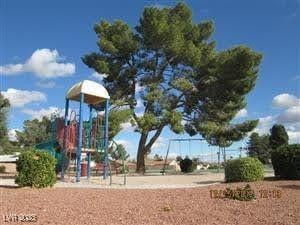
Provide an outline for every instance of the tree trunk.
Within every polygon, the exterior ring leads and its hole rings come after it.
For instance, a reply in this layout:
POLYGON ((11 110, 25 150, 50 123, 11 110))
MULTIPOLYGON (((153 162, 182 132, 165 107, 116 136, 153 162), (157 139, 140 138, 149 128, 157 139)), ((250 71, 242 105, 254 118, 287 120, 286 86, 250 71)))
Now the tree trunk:
POLYGON ((146 149, 146 143, 148 135, 149 134, 142 133, 140 139, 137 154, 137 158, 136 173, 144 174, 145 172, 145 156, 147 152, 146 149))
POLYGON ((146 155, 150 150, 152 146, 155 142, 161 133, 163 129, 164 126, 162 124, 156 131, 155 133, 151 138, 147 144, 148 133, 142 133, 140 138, 137 155, 137 162, 136 173, 144 174, 145 172, 145 157, 146 155))

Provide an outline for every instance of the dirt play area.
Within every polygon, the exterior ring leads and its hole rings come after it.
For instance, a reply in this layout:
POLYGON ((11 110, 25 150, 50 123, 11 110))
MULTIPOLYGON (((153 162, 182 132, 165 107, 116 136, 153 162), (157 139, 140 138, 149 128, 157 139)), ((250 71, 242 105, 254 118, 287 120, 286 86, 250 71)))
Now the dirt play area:
MULTIPOLYGON (((56 187, 43 189, 19 188, 10 184, 0 187, 1 196, 0 200, 1 210, 1 224, 89 224, 135 224, 139 225, 170 224, 242 224, 249 225, 262 224, 266 225, 271 224, 281 225, 292 224, 299 224, 300 218, 300 181, 281 181, 267 180, 250 184, 256 195, 256 200, 247 202, 211 197, 211 190, 223 190, 227 187, 243 187, 245 183, 221 184, 213 184, 208 180, 203 180, 196 186, 178 186, 185 178, 178 176, 180 181, 176 184, 178 188, 170 186, 170 188, 159 186, 160 178, 152 178, 156 183, 156 189, 145 183, 142 189, 137 189, 133 184, 124 189, 119 184, 119 188, 96 188, 92 185, 83 187, 57 183, 56 187), (276 197, 272 196, 264 196, 260 193, 265 190, 270 191, 277 190, 282 194, 276 197), (17 218, 21 215, 31 216, 32 222, 22 222, 17 218)), ((142 181, 137 181, 140 186, 142 181)), ((176 178, 168 178, 172 181, 176 178)))

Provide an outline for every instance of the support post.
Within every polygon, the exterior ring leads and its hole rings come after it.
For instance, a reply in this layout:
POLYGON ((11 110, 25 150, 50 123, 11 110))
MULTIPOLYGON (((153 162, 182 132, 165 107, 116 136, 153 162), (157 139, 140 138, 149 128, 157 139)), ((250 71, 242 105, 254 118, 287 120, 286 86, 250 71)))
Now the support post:
MULTIPOLYGON (((92 141, 91 143, 92 133, 92 121, 93 123, 92 118, 92 105, 89 105, 89 126, 88 143, 88 148, 91 149, 91 145, 92 141)), ((87 169, 87 176, 88 180, 90 177, 91 171, 90 167, 91 169, 91 152, 88 152, 87 155, 88 160, 87 169)))
POLYGON ((109 107, 109 100, 107 99, 105 103, 105 125, 104 142, 104 151, 105 155, 104 162, 103 175, 103 179, 107 179, 108 175, 108 169, 109 164, 108 153, 108 119, 109 111, 108 113, 109 107))
POLYGON ((93 123, 92 118, 93 120, 92 116, 92 112, 93 108, 92 105, 89 105, 89 126, 88 141, 88 148, 91 148, 91 145, 92 141, 91 143, 92 133, 92 127, 93 123))
POLYGON ((168 156, 170 147, 171 140, 169 140, 167 151, 165 158, 164 165, 162 171, 162 175, 165 175, 165 172, 167 161, 168 156))
POLYGON ((220 148, 219 146, 219 150, 217 154, 218 154, 218 174, 220 171, 220 148))
POLYGON ((82 137, 83 119, 83 109, 84 95, 82 92, 80 95, 80 99, 79 116, 79 120, 78 133, 77 131, 78 135, 77 139, 78 141, 76 156, 77 161, 76 170, 76 182, 80 182, 81 170, 81 159, 82 141, 82 137))
POLYGON ((91 170, 90 171, 91 161, 91 152, 88 152, 87 155, 88 162, 87 165, 87 177, 89 180, 90 176, 91 170))
POLYGON ((68 120, 69 102, 69 99, 66 99, 65 103, 65 107, 64 124, 64 130, 63 143, 63 147, 61 152, 62 156, 61 160, 62 160, 61 165, 62 169, 61 167, 61 181, 64 181, 64 170, 65 164, 64 166, 65 161, 66 145, 67 132, 68 120))

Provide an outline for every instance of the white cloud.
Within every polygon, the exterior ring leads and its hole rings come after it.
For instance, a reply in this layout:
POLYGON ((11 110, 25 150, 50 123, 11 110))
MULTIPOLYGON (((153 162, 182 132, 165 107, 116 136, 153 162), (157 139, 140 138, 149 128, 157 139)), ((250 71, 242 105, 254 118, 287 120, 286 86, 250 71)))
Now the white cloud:
POLYGON ((244 109, 246 108, 242 109, 237 113, 235 117, 236 119, 241 118, 247 117, 248 115, 248 113, 246 109, 244 109))
POLYGON ((53 81, 49 81, 51 82, 37 82, 36 85, 41 88, 51 88, 55 87, 56 83, 53 81))
POLYGON ((289 138, 289 142, 292 143, 300 143, 300 131, 287 131, 289 138))
POLYGON ((300 122, 295 122, 297 123, 289 123, 285 124, 286 129, 289 137, 289 142, 292 143, 300 143, 300 122))
POLYGON ((295 96, 290 94, 284 93, 274 97, 272 103, 274 107, 285 109, 278 114, 280 115, 263 117, 259 119, 259 123, 257 127, 254 131, 260 134, 267 134, 271 128, 274 124, 280 124, 284 125, 289 136, 289 143, 300 143, 300 99, 295 96))
POLYGON ((8 75, 21 73, 22 72, 24 71, 24 65, 22 64, 7 64, 9 65, 1 66, 0 67, 0 74, 8 75))
POLYGON ((256 132, 260 134, 260 135, 264 134, 269 133, 270 128, 276 123, 276 117, 274 116, 269 116, 265 117, 259 118, 259 122, 257 127, 254 130, 254 132, 256 132))
POLYGON ((75 73, 75 63, 62 63, 62 57, 60 57, 57 50, 43 49, 36 49, 31 56, 24 64, 11 64, 0 66, 0 74, 7 75, 11 75, 18 74, 26 72, 30 72, 41 78, 48 78, 63 77, 71 75, 75 73))
POLYGON ((8 139, 11 141, 17 141, 16 135, 16 131, 20 131, 17 129, 10 129, 8 132, 8 139))
POLYGON ((34 102, 42 102, 46 101, 46 96, 44 93, 37 91, 19 90, 11 88, 10 87, 7 91, 3 91, 1 92, 4 97, 8 99, 12 107, 22 107, 27 104, 34 102))
POLYGON ((104 78, 105 78, 109 75, 105 74, 100 74, 96 72, 93 72, 91 76, 91 77, 95 79, 99 82, 102 82, 104 78))
POLYGON ((282 94, 275 96, 272 103, 273 103, 273 106, 281 108, 282 108, 286 109, 278 116, 277 121, 284 124, 287 123, 295 123, 300 122, 300 98, 290 94, 285 93, 283 94, 282 94))
POLYGON ((281 116, 266 116, 268 117, 263 117, 259 119, 259 123, 257 127, 255 128, 253 132, 256 132, 260 134, 261 135, 266 134, 270 134, 270 130, 274 124, 279 124, 277 123, 284 125, 289 137, 289 143, 300 143, 300 122, 291 123, 279 121, 278 118, 281 116))
POLYGON ((45 116, 49 118, 50 118, 51 115, 55 113, 61 115, 62 115, 64 110, 58 109, 60 108, 54 107, 53 106, 48 108, 43 108, 39 110, 25 109, 22 110, 22 112, 30 116, 31 116, 32 119, 36 119, 40 120, 45 116))
POLYGON ((273 98, 272 104, 274 107, 281 108, 287 108, 298 105, 300 106, 300 99, 293 95, 285 93, 278 95, 273 98))
POLYGON ((282 113, 278 116, 278 122, 283 123, 293 123, 300 122, 300 105, 298 106, 294 106, 287 109, 282 113))

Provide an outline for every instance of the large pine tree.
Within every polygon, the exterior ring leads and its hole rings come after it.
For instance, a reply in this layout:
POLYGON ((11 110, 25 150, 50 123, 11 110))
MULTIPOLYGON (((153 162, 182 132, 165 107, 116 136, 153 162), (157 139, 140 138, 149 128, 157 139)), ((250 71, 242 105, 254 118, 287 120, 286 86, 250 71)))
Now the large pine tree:
POLYGON ((176 134, 184 131, 183 121, 186 121, 186 129, 190 134, 199 133, 209 140, 217 144, 232 142, 241 138, 256 125, 257 121, 248 121, 242 124, 234 125, 229 123, 237 112, 246 105, 245 96, 254 86, 256 79, 261 56, 246 47, 240 46, 220 52, 216 51, 214 42, 211 38, 214 28, 213 22, 209 21, 193 23, 190 9, 183 3, 179 3, 175 7, 165 8, 149 7, 145 8, 138 25, 133 29, 121 21, 109 22, 103 21, 95 25, 94 29, 99 39, 97 43, 100 51, 83 56, 83 61, 86 65, 99 73, 107 74, 104 84, 111 96, 114 109, 128 107, 132 115, 132 122, 136 127, 136 131, 140 133, 140 138, 137 155, 137 172, 143 173, 145 169, 144 156, 150 152, 153 145, 163 130, 167 125, 176 134), (137 103, 140 99, 142 103, 142 113, 137 103))

